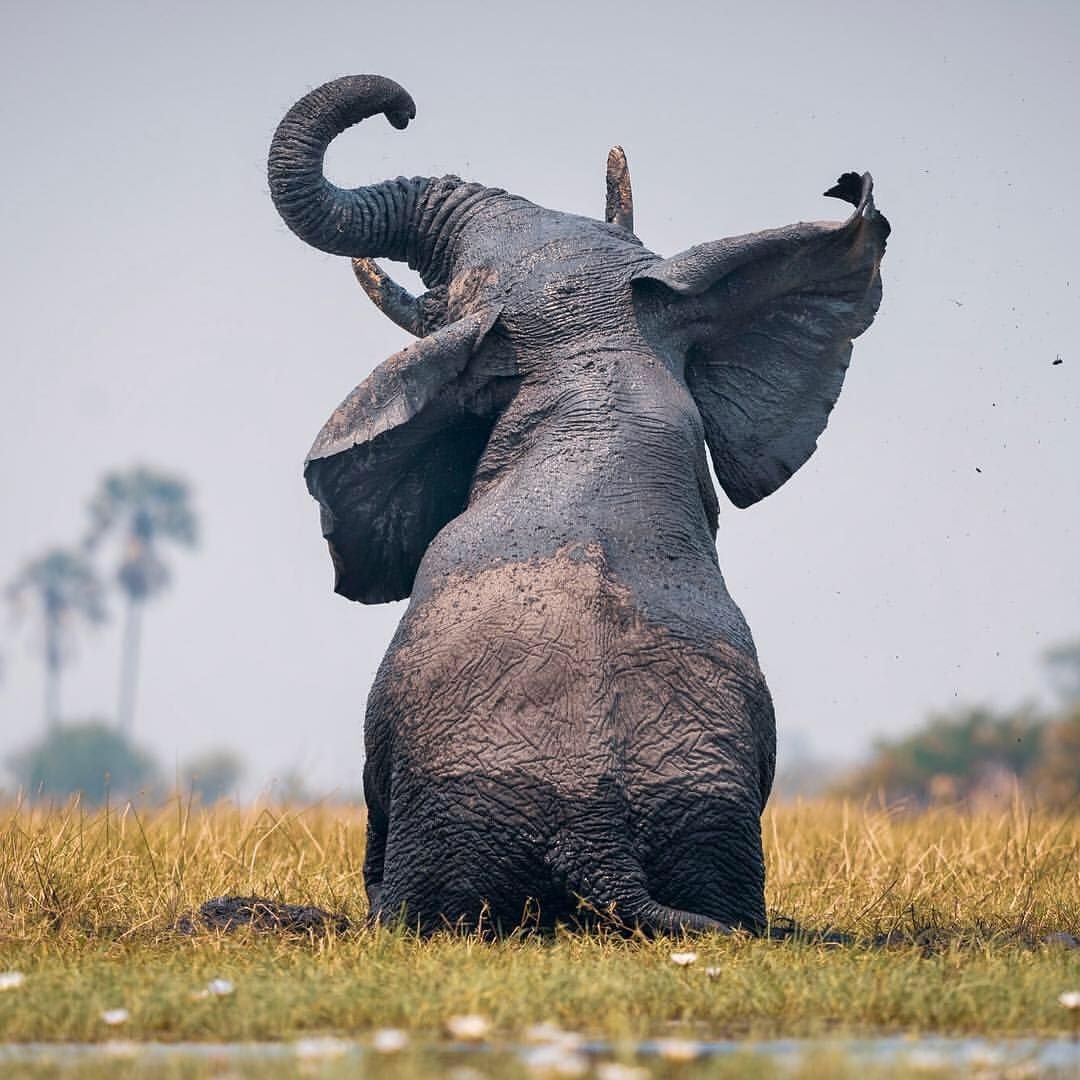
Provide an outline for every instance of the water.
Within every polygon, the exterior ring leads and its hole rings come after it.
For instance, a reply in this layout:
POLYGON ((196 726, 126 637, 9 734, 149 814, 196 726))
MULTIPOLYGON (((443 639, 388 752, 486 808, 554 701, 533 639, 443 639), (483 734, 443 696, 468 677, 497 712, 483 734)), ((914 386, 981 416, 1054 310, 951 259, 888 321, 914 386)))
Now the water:
POLYGON ((538 1044, 525 1046, 497 1043, 459 1044, 413 1039, 403 1051, 382 1055, 372 1048, 371 1040, 319 1037, 282 1043, 42 1043, 0 1044, 0 1075, 158 1075, 163 1069, 176 1076, 355 1076, 359 1075, 446 1076, 462 1080, 509 1076, 618 1076, 617 1068, 606 1073, 604 1065, 616 1056, 629 1068, 631 1061, 642 1076, 661 1071, 666 1075, 738 1075, 753 1062, 755 1075, 783 1075, 819 1064, 813 1075, 828 1076, 832 1067, 865 1068, 872 1075, 897 1069, 933 1076, 1080 1078, 1080 1042, 1075 1039, 1009 1039, 940 1037, 739 1041, 712 1041, 672 1038, 615 1046, 562 1033, 538 1044))

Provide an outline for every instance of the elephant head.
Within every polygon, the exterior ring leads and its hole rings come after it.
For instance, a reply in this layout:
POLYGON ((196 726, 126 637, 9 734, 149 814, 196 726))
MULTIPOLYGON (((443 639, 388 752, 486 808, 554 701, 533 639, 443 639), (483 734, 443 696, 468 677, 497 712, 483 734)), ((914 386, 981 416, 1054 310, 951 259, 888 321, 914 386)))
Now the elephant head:
MULTIPOLYGON (((441 528, 464 509, 478 480, 477 467, 497 421, 523 381, 534 375, 520 348, 542 340, 552 351, 578 349, 599 337, 629 337, 676 370, 696 403, 718 481, 736 506, 746 507, 776 489, 811 455, 840 389, 855 337, 869 326, 881 298, 879 265, 890 226, 874 206, 870 175, 847 173, 825 194, 851 202, 856 210, 845 223, 808 223, 706 243, 666 260, 646 249, 635 235, 629 173, 621 147, 609 154, 605 222, 547 210, 515 196, 452 176, 401 178, 350 190, 339 189, 324 178, 321 160, 332 137, 361 120, 382 112, 394 127, 404 129, 416 111, 408 92, 387 78, 364 75, 338 79, 310 92, 289 111, 274 136, 269 161, 270 194, 286 223, 301 239, 326 252, 349 256, 362 287, 383 312, 420 339, 380 365, 341 405, 316 439, 305 466, 309 488, 322 505, 323 525, 337 572, 336 590, 350 598, 374 603, 409 596, 422 554, 441 528), (403 261, 419 273, 429 292, 414 298, 379 269, 373 258, 403 261)), ((702 508, 715 534, 717 502, 703 464, 697 477, 702 508)))

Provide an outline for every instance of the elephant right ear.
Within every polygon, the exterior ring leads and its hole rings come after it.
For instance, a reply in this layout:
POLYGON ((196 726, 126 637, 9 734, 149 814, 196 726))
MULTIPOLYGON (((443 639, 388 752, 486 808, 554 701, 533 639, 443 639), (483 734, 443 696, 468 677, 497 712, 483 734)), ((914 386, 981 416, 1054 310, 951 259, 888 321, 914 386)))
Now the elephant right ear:
POLYGON ((686 356, 685 379, 700 411, 716 476, 732 503, 745 508, 778 488, 810 457, 840 391, 855 338, 870 326, 881 299, 879 265, 890 229, 887 221, 874 207, 870 174, 846 173, 826 194, 853 203, 857 209, 845 223, 804 223, 701 245, 647 267, 634 278, 637 289, 662 286, 655 319, 660 335, 678 341, 686 356))
POLYGON ((515 372, 496 346, 482 347, 500 312, 494 306, 472 313, 415 342, 384 362, 346 398, 318 435, 305 463, 305 482, 322 507, 322 526, 336 571, 335 591, 353 600, 376 603, 409 597, 422 555, 439 531, 465 508, 473 474, 499 412, 516 389, 515 372))

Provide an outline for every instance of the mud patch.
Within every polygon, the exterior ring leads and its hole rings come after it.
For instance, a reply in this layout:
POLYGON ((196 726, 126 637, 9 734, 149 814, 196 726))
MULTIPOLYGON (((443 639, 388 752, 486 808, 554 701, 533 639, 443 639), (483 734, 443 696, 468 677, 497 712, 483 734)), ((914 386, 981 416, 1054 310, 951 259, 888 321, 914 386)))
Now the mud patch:
POLYGON ((325 911, 319 907, 283 903, 256 896, 224 896, 211 899, 202 904, 198 911, 184 916, 177 922, 176 927, 180 933, 190 935, 203 931, 232 931, 242 927, 250 927, 259 931, 304 935, 343 934, 351 928, 351 922, 346 916, 325 911))

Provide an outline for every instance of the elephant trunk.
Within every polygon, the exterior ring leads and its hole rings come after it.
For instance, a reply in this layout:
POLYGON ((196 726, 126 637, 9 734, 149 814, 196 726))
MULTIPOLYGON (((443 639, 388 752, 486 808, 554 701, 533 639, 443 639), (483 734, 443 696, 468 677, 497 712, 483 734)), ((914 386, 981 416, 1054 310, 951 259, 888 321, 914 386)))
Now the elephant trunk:
POLYGON ((349 190, 341 189, 329 182, 323 174, 323 159, 329 142, 348 127, 381 112, 395 128, 404 129, 416 113, 411 96, 392 80, 371 74, 336 79, 308 93, 289 110, 274 134, 269 155, 268 172, 270 191, 277 210, 291 230, 309 244, 328 253, 354 257, 384 257, 414 264, 415 235, 421 203, 431 183, 427 178, 398 179, 349 190))

